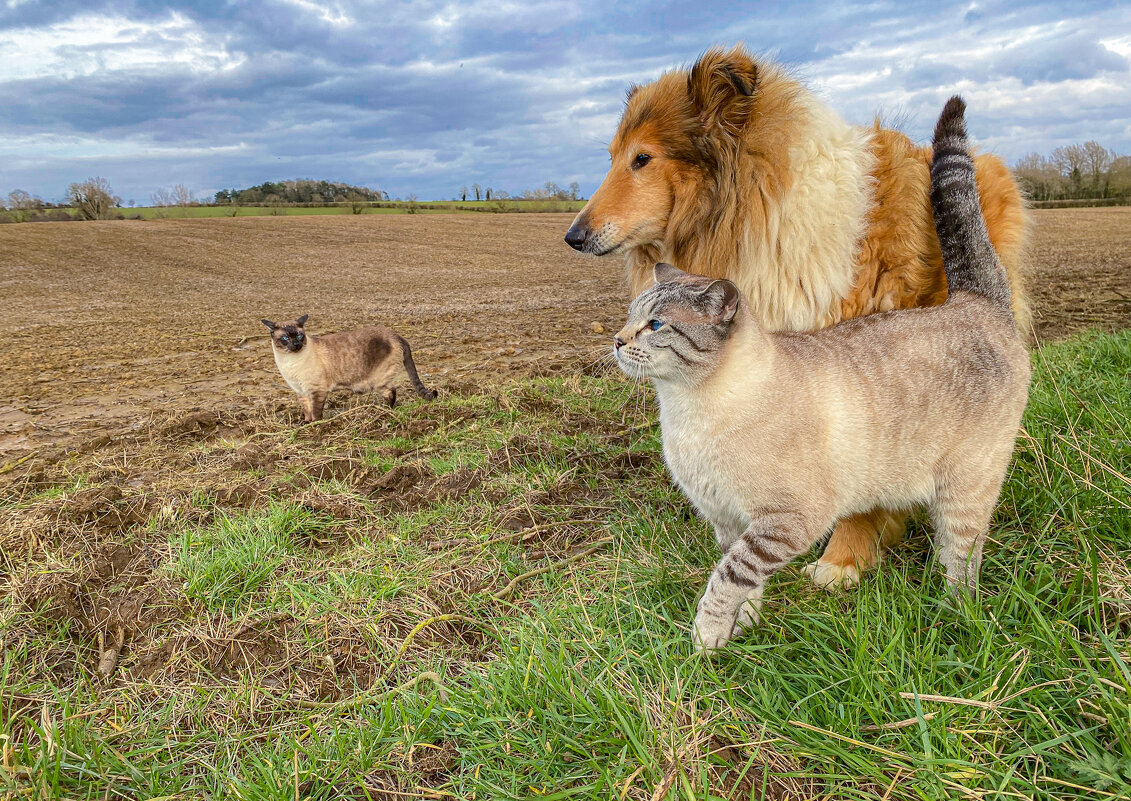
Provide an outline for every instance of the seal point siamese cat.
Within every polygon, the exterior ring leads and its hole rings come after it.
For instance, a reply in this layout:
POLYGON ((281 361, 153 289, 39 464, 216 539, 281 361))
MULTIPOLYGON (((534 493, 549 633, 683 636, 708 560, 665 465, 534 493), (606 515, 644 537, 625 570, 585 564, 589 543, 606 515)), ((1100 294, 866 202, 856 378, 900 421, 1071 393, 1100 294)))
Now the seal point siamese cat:
POLYGON ((676 482, 702 516, 712 524, 722 553, 698 604, 692 639, 698 651, 712 652, 757 622, 766 579, 815 544, 839 519, 878 508, 905 509, 926 504, 934 526, 937 557, 952 588, 975 589, 984 545, 1027 400, 1031 364, 1011 313, 1010 284, 987 235, 966 137, 963 100, 955 96, 947 103, 934 132, 930 198, 950 291, 943 305, 879 313, 811 333, 769 333, 761 329, 732 282, 692 275, 665 263, 654 266, 655 284, 631 303, 628 323, 614 338, 614 355, 626 375, 651 378, 659 404, 664 459, 676 482))
POLYGON ((305 421, 310 422, 322 419, 326 396, 334 389, 347 388, 356 393, 380 391, 388 406, 393 407, 396 401, 396 388, 393 382, 404 370, 418 395, 425 400, 433 400, 438 393, 425 387, 418 375, 408 342, 402 337, 384 326, 376 325, 349 331, 317 335, 307 335, 303 328, 310 315, 303 315, 296 320, 276 323, 264 318, 261 322, 270 329, 275 363, 287 384, 298 394, 305 421))

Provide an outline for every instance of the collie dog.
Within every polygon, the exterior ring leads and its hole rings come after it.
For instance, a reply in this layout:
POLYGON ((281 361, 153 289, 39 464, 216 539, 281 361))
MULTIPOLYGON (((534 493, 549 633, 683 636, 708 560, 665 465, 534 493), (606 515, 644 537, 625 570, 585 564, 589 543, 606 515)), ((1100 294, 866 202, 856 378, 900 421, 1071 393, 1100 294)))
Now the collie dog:
MULTIPOLYGON (((654 264, 665 261, 688 271, 735 282, 766 330, 810 331, 853 317, 889 310, 941 304, 948 292, 929 201, 931 147, 917 147, 903 134, 874 125, 866 128, 849 125, 780 67, 737 48, 708 50, 689 70, 668 71, 651 84, 630 88, 623 115, 611 144, 609 173, 569 228, 565 242, 583 253, 623 255, 633 298, 652 283, 654 264)), ((1007 167, 996 157, 981 154, 976 160, 978 190, 990 237, 1012 285, 1013 311, 1020 331, 1028 332, 1030 315, 1021 282, 1027 216, 1021 195, 1007 167)), ((821 557, 805 569, 814 583, 828 588, 856 584, 862 571, 878 563, 882 549, 901 539, 907 515, 901 510, 879 510, 838 522, 821 557)))

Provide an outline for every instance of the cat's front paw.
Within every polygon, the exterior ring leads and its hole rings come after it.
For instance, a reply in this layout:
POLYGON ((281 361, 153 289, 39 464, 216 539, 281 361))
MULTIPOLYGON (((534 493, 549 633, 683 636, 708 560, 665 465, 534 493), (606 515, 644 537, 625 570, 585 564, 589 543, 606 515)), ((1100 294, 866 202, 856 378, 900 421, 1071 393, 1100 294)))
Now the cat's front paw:
POLYGON ((762 588, 760 587, 748 594, 746 599, 739 608, 734 627, 735 635, 749 631, 759 622, 762 599, 762 588))
POLYGON ((856 565, 842 565, 819 560, 805 566, 802 571, 816 586, 827 590, 847 589, 859 583, 860 579, 860 572, 856 565))
POLYGON ((724 618, 700 611, 696 616, 693 627, 692 637, 695 650, 702 654, 708 655, 723 648, 738 632, 734 618, 724 618))

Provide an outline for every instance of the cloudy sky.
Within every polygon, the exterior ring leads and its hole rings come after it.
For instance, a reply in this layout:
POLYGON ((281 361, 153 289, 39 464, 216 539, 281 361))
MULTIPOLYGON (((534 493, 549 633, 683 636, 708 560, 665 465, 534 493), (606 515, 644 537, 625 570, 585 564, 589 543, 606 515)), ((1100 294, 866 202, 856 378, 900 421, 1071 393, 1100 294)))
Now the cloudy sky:
POLYGON ((530 0, 388 3, 359 0, 269 0, 177 3, 149 0, 0 0, 0 197, 18 187, 49 200, 61 199, 69 182, 103 175, 123 198, 147 205, 153 191, 183 182, 198 195, 286 178, 322 178, 376 187, 395 195, 444 200, 474 182, 515 193, 551 181, 564 185, 577 180, 586 195, 601 181, 626 86, 690 62, 709 45, 741 43, 782 60, 847 119, 865 124, 878 112, 917 139, 924 140, 946 96, 960 90, 968 100, 971 132, 983 146, 1012 161, 1028 152, 1093 139, 1121 153, 1131 153, 1131 3, 1080 0, 958 3, 887 0, 859 3, 757 2, 716 4, 699 0, 648 3, 530 0))

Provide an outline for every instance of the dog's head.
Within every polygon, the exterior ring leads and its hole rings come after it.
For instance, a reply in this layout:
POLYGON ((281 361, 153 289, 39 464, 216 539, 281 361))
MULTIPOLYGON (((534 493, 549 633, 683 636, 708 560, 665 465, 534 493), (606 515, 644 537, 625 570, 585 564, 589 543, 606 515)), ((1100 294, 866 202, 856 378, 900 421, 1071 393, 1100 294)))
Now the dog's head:
POLYGON ((637 246, 663 242, 673 210, 681 204, 693 202, 702 187, 718 173, 721 161, 735 148, 754 107, 758 78, 757 65, 741 46, 727 51, 718 48, 707 51, 691 69, 667 73, 651 84, 629 89, 625 110, 609 150, 612 164, 603 182, 573 222, 564 240, 579 252, 600 255, 623 252, 637 246))

